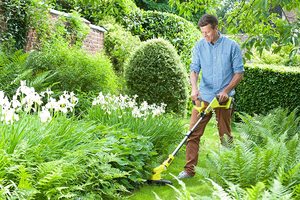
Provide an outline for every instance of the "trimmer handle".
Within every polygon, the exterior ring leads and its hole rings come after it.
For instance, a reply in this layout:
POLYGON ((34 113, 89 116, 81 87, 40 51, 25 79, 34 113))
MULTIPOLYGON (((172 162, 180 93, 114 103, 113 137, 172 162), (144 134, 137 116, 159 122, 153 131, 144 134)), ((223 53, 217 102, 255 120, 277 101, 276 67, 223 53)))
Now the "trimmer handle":
POLYGON ((214 108, 220 108, 229 109, 232 102, 232 97, 228 97, 228 100, 224 102, 220 103, 219 102, 219 96, 216 96, 211 103, 211 107, 214 108))

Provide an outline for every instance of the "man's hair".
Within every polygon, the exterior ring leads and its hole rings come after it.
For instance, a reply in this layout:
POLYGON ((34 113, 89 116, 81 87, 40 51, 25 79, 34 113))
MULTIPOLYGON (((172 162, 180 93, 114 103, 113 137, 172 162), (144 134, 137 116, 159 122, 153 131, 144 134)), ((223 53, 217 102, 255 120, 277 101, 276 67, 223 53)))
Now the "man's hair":
POLYGON ((215 26, 218 25, 218 19, 213 15, 208 14, 204 14, 200 19, 198 23, 199 28, 200 27, 203 27, 209 24, 210 24, 212 28, 213 28, 217 27, 215 26))

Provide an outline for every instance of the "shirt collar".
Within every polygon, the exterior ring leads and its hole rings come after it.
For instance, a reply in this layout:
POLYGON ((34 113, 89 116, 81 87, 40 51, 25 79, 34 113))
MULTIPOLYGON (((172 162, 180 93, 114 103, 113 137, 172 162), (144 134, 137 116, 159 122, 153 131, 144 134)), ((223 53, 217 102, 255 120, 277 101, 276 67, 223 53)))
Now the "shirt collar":
POLYGON ((223 38, 223 35, 219 32, 218 31, 219 37, 215 43, 214 44, 214 45, 209 42, 208 42, 210 46, 218 46, 218 44, 220 44, 223 38))

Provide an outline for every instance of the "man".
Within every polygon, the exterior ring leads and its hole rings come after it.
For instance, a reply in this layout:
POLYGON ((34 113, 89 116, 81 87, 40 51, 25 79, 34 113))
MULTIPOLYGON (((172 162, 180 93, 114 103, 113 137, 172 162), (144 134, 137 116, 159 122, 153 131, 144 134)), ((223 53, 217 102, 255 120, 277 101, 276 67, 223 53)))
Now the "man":
MULTIPOLYGON (((197 42, 193 50, 190 79, 192 88, 191 95, 191 100, 196 101, 202 100, 206 106, 212 101, 214 97, 218 96, 220 103, 227 101, 229 97, 234 95, 234 89, 242 79, 243 77, 244 70, 241 51, 239 45, 232 40, 222 35, 218 30, 218 21, 216 17, 212 15, 206 14, 201 17, 198 24, 204 38, 197 42), (197 86, 197 82, 200 71, 202 71, 202 75, 199 90, 197 86)), ((203 119, 187 141, 186 150, 186 164, 183 171, 177 176, 180 179, 192 177, 196 174, 194 169, 197 164, 200 139, 204 132, 206 126, 213 114, 210 114, 203 118, 203 119)), ((231 128, 230 124, 231 122, 232 108, 226 109, 216 108, 215 112, 218 125, 219 136, 222 144, 232 141, 231 128), (224 135, 227 135, 228 141, 226 141, 224 135)), ((190 128, 192 128, 199 118, 199 114, 197 110, 193 109, 190 122, 190 128)))

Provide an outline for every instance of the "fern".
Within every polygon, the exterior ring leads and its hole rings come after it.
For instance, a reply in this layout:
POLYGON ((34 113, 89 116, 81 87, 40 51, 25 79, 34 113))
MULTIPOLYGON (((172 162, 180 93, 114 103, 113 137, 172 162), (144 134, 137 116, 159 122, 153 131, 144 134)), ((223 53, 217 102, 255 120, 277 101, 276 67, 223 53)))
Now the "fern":
MULTIPOLYGON (((29 80, 27 85, 33 87, 38 90, 40 91, 45 89, 46 88, 50 88, 58 84, 59 84, 59 82, 55 82, 51 81, 52 78, 56 76, 57 73, 52 71, 45 71, 38 74, 36 74, 29 80)), ((24 78, 23 80, 25 80, 24 78)), ((27 79, 28 81, 28 78, 27 79)))
POLYGON ((261 182, 257 182, 256 185, 251 187, 252 188, 247 188, 246 191, 247 192, 246 199, 250 200, 254 200, 261 199, 263 193, 265 188, 266 188, 265 184, 261 182))
POLYGON ((293 194, 294 199, 300 199, 300 184, 298 184, 294 187, 293 192, 294 196, 293 194))
POLYGON ((16 84, 12 81, 19 76, 18 75, 23 73, 23 72, 27 70, 25 67, 26 60, 28 56, 28 54, 23 52, 24 51, 20 50, 8 55, 7 55, 2 52, 1 54, 0 52, 0 67, 1 65, 0 72, 0 83, 1 89, 5 91, 9 94, 13 94, 14 90, 15 87, 16 89, 16 84))
POLYGON ((231 198, 229 193, 227 192, 226 191, 224 188, 212 180, 210 178, 209 180, 212 184, 215 190, 213 193, 213 197, 215 197, 221 200, 233 200, 233 198, 231 198))
POLYGON ((262 199, 264 200, 268 200, 272 199, 281 200, 291 199, 292 197, 292 193, 288 190, 290 189, 286 187, 281 184, 281 182, 275 179, 274 179, 272 184, 268 190, 264 191, 263 196, 262 194, 262 199))
POLYGON ((289 140, 295 135, 299 133, 300 129, 299 123, 300 121, 300 117, 297 117, 296 113, 297 111, 295 110, 289 113, 287 110, 278 108, 272 111, 266 116, 257 116, 252 117, 246 114, 239 114, 243 122, 243 123, 238 124, 238 128, 240 132, 246 132, 249 138, 259 145, 264 146, 269 140, 273 140, 278 141, 283 134, 287 134, 285 141, 289 140))
POLYGON ((299 139, 300 135, 296 134, 298 135, 293 136, 290 140, 286 142, 286 147, 289 152, 288 155, 289 155, 286 161, 286 165, 288 166, 292 166, 300 162, 300 141, 299 139))
POLYGON ((279 170, 278 171, 277 179, 284 185, 289 187, 293 189, 295 187, 300 184, 300 164, 299 162, 295 165, 290 167, 290 169, 286 171, 282 168, 279 170))

